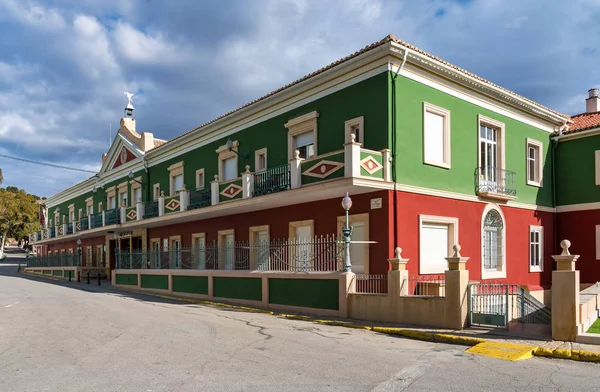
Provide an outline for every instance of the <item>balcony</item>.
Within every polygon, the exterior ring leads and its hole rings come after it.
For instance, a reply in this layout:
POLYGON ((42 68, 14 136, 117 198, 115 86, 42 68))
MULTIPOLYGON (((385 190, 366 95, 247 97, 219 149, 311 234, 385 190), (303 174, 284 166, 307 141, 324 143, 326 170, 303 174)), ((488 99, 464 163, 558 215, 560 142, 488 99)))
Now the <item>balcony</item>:
POLYGON ((475 173, 475 182, 476 192, 478 196, 504 200, 513 200, 517 197, 516 186, 516 173, 512 171, 506 170, 491 166, 477 167, 475 173))
POLYGON ((254 187, 253 193, 253 197, 290 190, 291 188, 291 176, 290 165, 288 164, 260 171, 254 174, 254 179, 253 183, 254 187))
POLYGON ((194 192, 190 193, 190 202, 186 210, 190 210, 202 208, 212 205, 212 199, 211 188, 194 193, 194 192))
MULTIPOLYGON (((375 151, 363 148, 358 143, 348 142, 343 149, 329 152, 303 160, 297 155, 286 164, 269 168, 253 173, 248 165, 241 176, 223 181, 216 176, 205 189, 193 192, 184 187, 176 194, 168 196, 161 194, 154 202, 138 203, 134 206, 115 208, 83 218, 72 225, 49 227, 33 235, 34 242, 47 240, 65 236, 78 236, 89 237, 101 235, 102 228, 117 225, 124 225, 123 229, 144 226, 143 220, 159 217, 168 217, 167 220, 173 221, 197 219, 196 210, 212 207, 230 202, 232 207, 255 197, 279 194, 323 183, 346 179, 351 180, 339 184, 344 188, 348 186, 381 188, 380 183, 391 183, 390 150, 375 151), (354 179, 361 180, 354 185, 354 179), (88 233, 89 229, 99 229, 88 233)), ((501 193, 506 191, 499 184, 511 184, 514 189, 514 172, 494 171, 495 178, 499 179, 492 188, 490 181, 477 183, 479 194, 491 196, 495 192, 501 193), (513 173, 511 177, 505 173, 513 173)), ((274 204, 284 205, 288 203, 285 194, 281 198, 273 197, 274 204)), ((302 199, 303 193, 294 192, 296 200, 302 199)), ((513 190, 508 197, 517 193, 513 190)), ((226 211, 221 207, 216 210, 226 211)), ((316 186, 315 190, 322 189, 316 186)))

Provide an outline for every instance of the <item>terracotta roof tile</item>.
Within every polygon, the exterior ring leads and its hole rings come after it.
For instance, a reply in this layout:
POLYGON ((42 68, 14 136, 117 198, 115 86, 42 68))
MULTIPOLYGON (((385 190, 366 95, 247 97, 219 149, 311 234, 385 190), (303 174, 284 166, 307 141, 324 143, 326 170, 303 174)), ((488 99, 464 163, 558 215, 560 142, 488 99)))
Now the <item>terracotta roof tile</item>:
POLYGON ((570 125, 568 130, 564 131, 563 130, 563 134, 570 134, 592 129, 596 128, 600 128, 600 112, 594 112, 590 113, 584 113, 576 115, 571 117, 573 124, 570 125))
POLYGON ((569 116, 555 111, 527 98, 521 96, 513 92, 465 70, 426 52, 414 46, 396 38, 392 33, 383 39, 373 43, 349 55, 315 71, 280 88, 250 102, 238 108, 224 114, 214 119, 171 139, 162 145, 167 144, 180 138, 194 131, 204 127, 245 108, 256 103, 266 99, 278 93, 313 77, 337 66, 354 58, 389 42, 395 42, 423 55, 437 61, 477 80, 501 90, 543 109, 562 117, 569 118, 569 116))

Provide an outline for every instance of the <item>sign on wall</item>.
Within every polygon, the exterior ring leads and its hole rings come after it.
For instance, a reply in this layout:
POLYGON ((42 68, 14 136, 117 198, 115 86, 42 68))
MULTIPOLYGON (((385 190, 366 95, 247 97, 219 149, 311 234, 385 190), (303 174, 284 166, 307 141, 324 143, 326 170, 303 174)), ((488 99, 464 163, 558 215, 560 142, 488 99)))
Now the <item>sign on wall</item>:
POLYGON ((378 209, 382 208, 382 198, 378 198, 374 199, 371 199, 371 209, 378 209))

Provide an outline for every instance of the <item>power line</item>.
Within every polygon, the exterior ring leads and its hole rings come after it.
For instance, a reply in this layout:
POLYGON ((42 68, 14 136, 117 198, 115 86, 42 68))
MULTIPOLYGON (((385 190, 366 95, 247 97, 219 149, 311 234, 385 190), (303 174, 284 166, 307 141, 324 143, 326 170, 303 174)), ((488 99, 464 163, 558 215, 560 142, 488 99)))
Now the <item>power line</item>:
POLYGON ((10 156, 2 154, 0 154, 0 157, 26 162, 40 165, 52 167, 69 170, 83 172, 97 174, 95 173, 97 172, 88 170, 58 165, 42 162, 15 157, 10 156))

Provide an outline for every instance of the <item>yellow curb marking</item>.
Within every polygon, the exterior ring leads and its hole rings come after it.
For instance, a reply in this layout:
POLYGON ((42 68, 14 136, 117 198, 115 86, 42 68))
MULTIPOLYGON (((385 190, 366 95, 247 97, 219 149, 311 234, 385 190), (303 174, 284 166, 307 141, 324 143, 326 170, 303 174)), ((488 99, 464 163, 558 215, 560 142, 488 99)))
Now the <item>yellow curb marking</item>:
POLYGON ((466 350, 469 353, 503 360, 512 361, 527 359, 532 357, 537 348, 536 346, 532 346, 508 343, 500 342, 487 342, 487 341, 478 344, 466 350))

